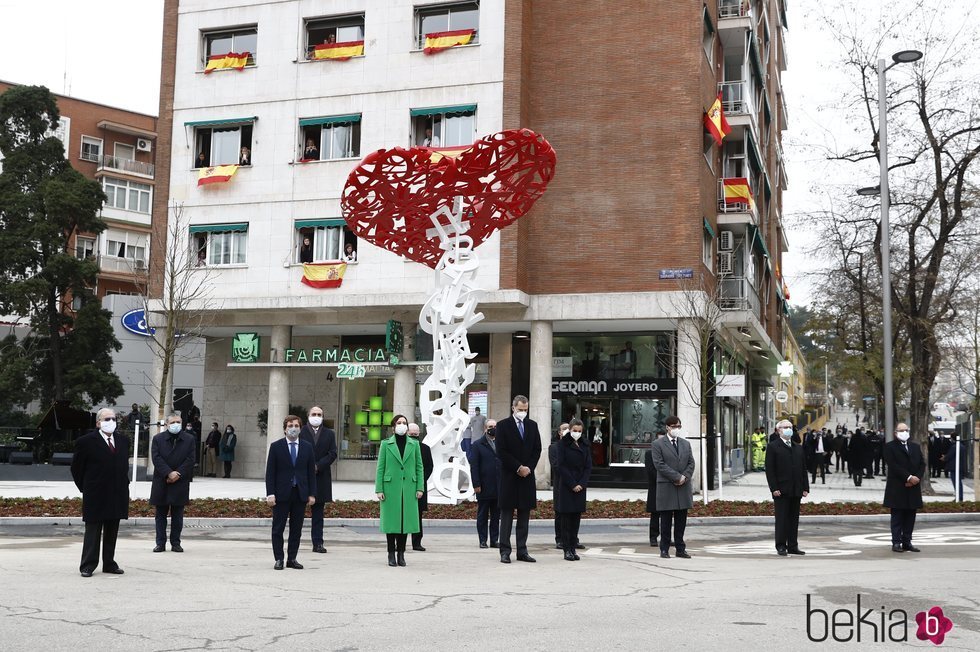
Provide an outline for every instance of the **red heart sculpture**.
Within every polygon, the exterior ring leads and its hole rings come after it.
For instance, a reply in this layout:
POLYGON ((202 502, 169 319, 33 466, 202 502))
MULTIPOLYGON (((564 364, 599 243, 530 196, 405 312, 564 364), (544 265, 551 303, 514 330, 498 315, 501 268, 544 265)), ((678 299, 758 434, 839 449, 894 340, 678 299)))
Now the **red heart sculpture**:
POLYGON ((357 237, 434 269, 443 253, 437 237, 429 237, 426 232, 434 228, 430 215, 445 206, 451 208, 456 197, 463 197, 464 214, 469 214, 467 235, 472 238, 475 248, 495 231, 503 228, 526 213, 543 193, 555 173, 556 153, 545 138, 528 129, 506 131, 484 137, 453 158, 428 148, 419 147, 378 150, 368 155, 349 176, 342 195, 341 204, 346 222, 357 237))

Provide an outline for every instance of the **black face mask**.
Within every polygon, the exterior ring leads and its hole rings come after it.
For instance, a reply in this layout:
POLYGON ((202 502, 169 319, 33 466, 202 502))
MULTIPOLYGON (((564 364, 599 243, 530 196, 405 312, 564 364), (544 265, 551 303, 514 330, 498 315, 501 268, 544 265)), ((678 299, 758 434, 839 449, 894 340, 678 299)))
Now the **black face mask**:
POLYGON ((487 429, 487 435, 491 437, 495 437, 496 430, 495 427, 494 427, 487 429))

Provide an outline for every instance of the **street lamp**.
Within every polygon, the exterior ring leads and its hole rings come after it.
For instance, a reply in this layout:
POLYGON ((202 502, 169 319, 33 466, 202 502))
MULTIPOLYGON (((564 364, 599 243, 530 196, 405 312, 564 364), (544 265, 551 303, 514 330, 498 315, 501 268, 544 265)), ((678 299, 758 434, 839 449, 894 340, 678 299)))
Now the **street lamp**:
POLYGON ((894 438, 894 406, 892 360, 891 295, 890 247, 889 198, 887 148, 887 110, 885 72, 898 64, 915 62, 923 57, 923 53, 916 50, 903 50, 892 55, 893 64, 886 66, 886 59, 878 59, 877 66, 878 83, 880 171, 880 182, 877 188, 862 188, 857 191, 861 196, 874 196, 876 189, 880 199, 881 245, 883 305, 883 377, 884 387, 885 437, 887 442, 894 438))

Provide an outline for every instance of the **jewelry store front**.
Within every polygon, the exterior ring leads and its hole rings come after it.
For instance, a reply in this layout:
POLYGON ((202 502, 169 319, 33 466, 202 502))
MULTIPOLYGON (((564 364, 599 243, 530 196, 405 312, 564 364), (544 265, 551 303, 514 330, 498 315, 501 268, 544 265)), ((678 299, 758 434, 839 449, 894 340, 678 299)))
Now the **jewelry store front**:
POLYGON ((576 417, 583 421, 593 460, 592 486, 642 488, 647 484, 643 457, 658 432, 663 431, 665 419, 676 411, 677 384, 675 373, 674 332, 601 335, 558 335, 554 336, 552 399, 552 423, 556 425, 576 417))

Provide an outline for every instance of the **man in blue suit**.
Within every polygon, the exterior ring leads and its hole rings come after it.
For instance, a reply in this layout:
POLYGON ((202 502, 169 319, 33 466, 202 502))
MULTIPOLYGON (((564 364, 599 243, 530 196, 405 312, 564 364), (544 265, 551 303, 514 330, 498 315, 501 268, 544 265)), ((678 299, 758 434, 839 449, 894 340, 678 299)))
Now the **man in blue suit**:
POLYGON ((272 443, 269 451, 266 473, 267 502, 273 509, 272 542, 276 570, 282 570, 285 565, 296 570, 304 567, 295 560, 299 549, 306 504, 313 505, 316 500, 316 473, 313 447, 308 441, 300 441, 301 419, 294 415, 288 415, 283 422, 285 438, 272 443), (284 564, 283 535, 288 517, 289 525, 288 554, 284 564))

